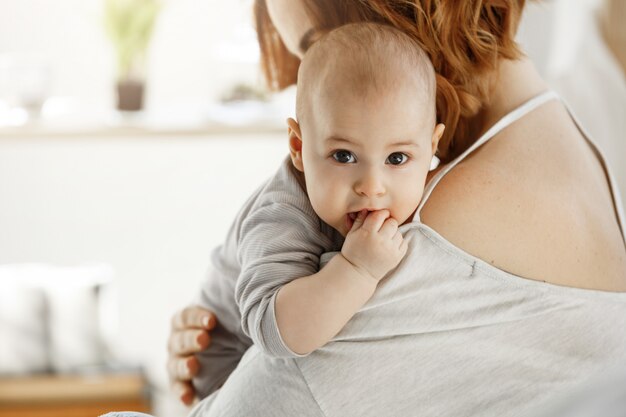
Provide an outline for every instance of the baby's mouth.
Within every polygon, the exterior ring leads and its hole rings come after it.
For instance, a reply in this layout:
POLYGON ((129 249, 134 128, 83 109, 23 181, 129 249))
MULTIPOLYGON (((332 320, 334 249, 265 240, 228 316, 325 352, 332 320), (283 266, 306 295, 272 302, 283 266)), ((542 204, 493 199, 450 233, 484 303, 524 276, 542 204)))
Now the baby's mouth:
POLYGON ((351 230, 355 220, 358 214, 358 212, 351 212, 346 215, 346 223, 348 233, 351 230))
POLYGON ((352 228, 354 222, 358 216, 361 211, 365 210, 367 211, 366 216, 376 210, 365 209, 361 209, 363 210, 353 212, 349 212, 346 216, 346 222, 348 233, 352 228))
POLYGON ((384 209, 361 209, 363 210, 352 212, 350 212, 346 214, 346 222, 347 232, 348 232, 352 229, 354 222, 358 216, 361 211, 366 210, 367 212, 365 218, 366 216, 375 211, 382 210, 384 209))

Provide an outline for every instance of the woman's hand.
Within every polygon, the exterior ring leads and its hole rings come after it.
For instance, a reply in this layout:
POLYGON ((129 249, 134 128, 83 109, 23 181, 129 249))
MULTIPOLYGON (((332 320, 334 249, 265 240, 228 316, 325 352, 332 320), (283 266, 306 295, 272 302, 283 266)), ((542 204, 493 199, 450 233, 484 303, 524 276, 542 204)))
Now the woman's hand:
POLYGON ((397 266, 406 253, 408 246, 398 228, 398 223, 395 219, 391 218, 389 210, 381 210, 368 213, 365 209, 358 214, 351 229, 347 235, 341 251, 342 255, 364 275, 378 282, 392 269, 397 266))
POLYGON ((209 332, 216 326, 216 316, 210 311, 197 306, 190 306, 176 313, 172 318, 170 335, 168 341, 168 362, 167 367, 173 390, 184 404, 189 405, 193 403, 196 395, 191 380, 199 372, 199 362, 194 355, 208 348, 211 340, 209 332))

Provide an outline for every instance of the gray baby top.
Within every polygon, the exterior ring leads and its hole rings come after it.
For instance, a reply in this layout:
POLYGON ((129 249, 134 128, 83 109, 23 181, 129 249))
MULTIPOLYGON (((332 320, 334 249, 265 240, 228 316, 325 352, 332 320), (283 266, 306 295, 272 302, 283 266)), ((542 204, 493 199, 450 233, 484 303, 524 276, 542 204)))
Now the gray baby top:
MULTIPOLYGON (((235 365, 240 354, 245 351, 241 361, 221 388, 199 403, 192 411, 191 416, 467 416, 529 416, 550 399, 582 383, 589 377, 626 362, 626 294, 564 287, 526 279, 503 271, 459 249, 420 221, 419 213, 436 185, 453 167, 505 127, 556 96, 549 91, 529 101, 503 118, 468 150, 443 168, 429 183, 412 222, 400 227, 410 250, 398 267, 381 282, 372 298, 328 344, 305 357, 279 358, 264 354, 242 334, 234 299, 237 264, 232 251, 238 250, 229 235, 228 242, 214 258, 223 275, 211 277, 223 282, 208 282, 203 292, 205 305, 215 310, 223 325, 214 339, 226 361, 209 369, 219 375, 205 392, 216 389, 235 365)), ((624 236, 624 218, 610 172, 605 166, 613 194, 617 218, 624 236)), ((325 252, 320 259, 320 268, 337 253, 325 252)), ((603 157, 592 144, 603 165, 603 157)), ((246 217, 246 208, 239 215, 246 217)))
POLYGON ((220 386, 236 366, 244 353, 254 342, 265 354, 277 357, 301 357, 286 346, 280 337, 274 311, 274 303, 276 295, 281 286, 297 278, 313 274, 319 271, 321 255, 325 253, 335 253, 341 249, 344 239, 341 234, 321 220, 316 214, 304 189, 304 181, 287 156, 277 172, 250 197, 239 212, 229 230, 225 243, 211 253, 212 266, 208 278, 202 288, 199 304, 214 311, 218 318, 218 325, 211 333, 211 346, 198 356, 201 366, 199 375, 194 379, 194 385, 201 398, 208 395, 220 386))

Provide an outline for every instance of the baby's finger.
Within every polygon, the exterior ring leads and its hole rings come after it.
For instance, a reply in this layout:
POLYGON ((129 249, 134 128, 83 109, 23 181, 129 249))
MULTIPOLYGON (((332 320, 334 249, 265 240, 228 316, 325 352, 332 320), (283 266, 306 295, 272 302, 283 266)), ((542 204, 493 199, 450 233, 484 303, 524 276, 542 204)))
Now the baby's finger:
POLYGON ((401 245, 404 241, 402 234, 398 229, 392 239, 392 243, 393 242, 395 247, 399 249, 401 245))
POLYGON ((398 223, 396 219, 389 217, 384 222, 381 228, 380 229, 380 235, 386 238, 393 239, 394 236, 398 230, 398 223))
POLYGON ((408 250, 408 244, 406 240, 403 240, 402 244, 400 246, 400 250, 402 254, 402 257, 404 257, 408 250))
POLYGON ((372 232, 378 232, 387 218, 390 216, 390 212, 387 210, 377 210, 379 211, 370 212, 365 219, 363 224, 363 228, 372 232))
POLYGON ((363 224, 364 221, 367 215, 367 210, 361 210, 357 215, 357 216, 354 221, 352 227, 350 231, 358 230, 363 224))
POLYGON ((193 307, 188 307, 176 313, 172 319, 172 328, 181 330, 182 329, 196 328, 213 329, 216 324, 216 316, 210 311, 198 306, 191 306, 193 307))

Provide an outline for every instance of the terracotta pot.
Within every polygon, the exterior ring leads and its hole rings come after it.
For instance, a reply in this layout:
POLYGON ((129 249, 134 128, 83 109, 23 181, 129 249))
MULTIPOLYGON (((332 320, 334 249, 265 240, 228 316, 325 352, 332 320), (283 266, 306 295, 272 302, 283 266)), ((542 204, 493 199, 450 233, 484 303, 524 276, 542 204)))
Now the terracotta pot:
POLYGON ((117 93, 118 97, 117 106, 118 110, 125 111, 140 111, 143 107, 144 84, 142 81, 130 80, 125 80, 123 81, 118 81, 117 86, 117 93))

